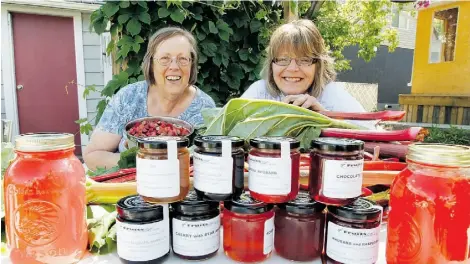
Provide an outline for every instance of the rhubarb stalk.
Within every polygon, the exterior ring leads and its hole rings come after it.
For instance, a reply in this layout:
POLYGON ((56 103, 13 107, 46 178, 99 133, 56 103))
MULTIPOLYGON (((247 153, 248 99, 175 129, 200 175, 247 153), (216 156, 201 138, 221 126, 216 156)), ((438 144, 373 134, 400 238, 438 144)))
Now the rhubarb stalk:
POLYGON ((341 112, 329 111, 321 111, 320 113, 328 117, 337 119, 360 120, 370 120, 393 121, 399 121, 403 119, 406 114, 406 111, 395 111, 387 110, 385 111, 374 112, 362 113, 341 112))
POLYGON ((405 160, 408 148, 408 146, 399 144, 388 143, 374 142, 365 142, 365 143, 364 147, 366 152, 372 152, 376 146, 380 146, 380 156, 383 156, 397 158, 401 160, 405 160))
POLYGON ((368 141, 416 141, 416 140, 420 141, 424 140, 424 136, 422 136, 427 134, 427 130, 420 127, 412 127, 403 130, 383 131, 360 130, 350 129, 328 128, 322 129, 321 136, 326 137, 347 138, 368 141))

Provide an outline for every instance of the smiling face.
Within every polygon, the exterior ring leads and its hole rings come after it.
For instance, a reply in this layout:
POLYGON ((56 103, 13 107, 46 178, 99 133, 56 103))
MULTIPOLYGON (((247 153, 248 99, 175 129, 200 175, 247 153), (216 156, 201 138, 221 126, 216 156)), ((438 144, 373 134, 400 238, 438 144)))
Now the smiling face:
POLYGON ((170 94, 182 94, 188 87, 191 74, 191 45, 187 38, 178 34, 161 42, 157 47, 153 55, 153 72, 156 84, 156 86, 164 90, 170 94))
POLYGON ((316 64, 314 63, 308 66, 301 66, 297 65, 295 58, 306 57, 298 54, 297 55, 293 52, 289 52, 283 51, 278 54, 275 58, 284 58, 288 57, 293 58, 288 66, 280 66, 273 62, 272 61, 272 66, 273 78, 276 85, 285 95, 292 95, 305 94, 312 85, 315 76, 316 64))

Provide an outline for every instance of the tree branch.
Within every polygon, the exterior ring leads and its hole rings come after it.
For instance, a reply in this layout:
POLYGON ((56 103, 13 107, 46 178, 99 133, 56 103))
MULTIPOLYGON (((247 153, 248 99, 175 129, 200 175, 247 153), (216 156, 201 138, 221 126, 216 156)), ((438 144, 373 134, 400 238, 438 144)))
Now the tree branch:
POLYGON ((323 0, 320 0, 316 1, 311 1, 311 4, 309 8, 306 13, 305 12, 304 18, 311 19, 315 13, 319 11, 324 2, 323 0))

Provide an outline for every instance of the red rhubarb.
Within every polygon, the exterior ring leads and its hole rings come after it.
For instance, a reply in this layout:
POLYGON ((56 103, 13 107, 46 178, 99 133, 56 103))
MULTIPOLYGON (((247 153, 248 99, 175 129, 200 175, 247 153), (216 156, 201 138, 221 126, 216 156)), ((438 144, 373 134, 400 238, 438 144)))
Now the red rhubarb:
POLYGON ((427 130, 420 127, 412 127, 402 130, 385 131, 365 130, 344 129, 334 128, 330 128, 322 129, 321 136, 324 137, 349 138, 367 141, 420 141, 424 140, 424 136, 428 133, 427 130))
POLYGON ((406 111, 395 111, 387 110, 385 111, 374 112, 360 113, 341 112, 329 111, 321 111, 320 113, 331 118, 339 119, 358 120, 370 120, 393 121, 399 121, 403 119, 406 114, 406 111))
POLYGON ((395 144, 391 143, 371 142, 365 142, 365 151, 369 152, 373 152, 373 151, 376 146, 380 146, 380 156, 383 157, 383 156, 388 157, 397 158, 401 160, 405 160, 408 147, 407 145, 395 144))
POLYGON ((125 175, 111 179, 104 181, 104 183, 118 183, 131 182, 136 181, 136 173, 131 173, 126 175, 125 175))
POLYGON ((404 162, 381 161, 380 161, 365 161, 364 164, 363 170, 366 171, 400 171, 406 168, 407 166, 408 165, 404 162))
POLYGON ((134 173, 135 175, 136 171, 136 168, 129 168, 125 169, 121 169, 118 171, 111 173, 101 175, 92 177, 90 178, 97 182, 102 182, 110 180, 116 178, 126 175, 134 173))

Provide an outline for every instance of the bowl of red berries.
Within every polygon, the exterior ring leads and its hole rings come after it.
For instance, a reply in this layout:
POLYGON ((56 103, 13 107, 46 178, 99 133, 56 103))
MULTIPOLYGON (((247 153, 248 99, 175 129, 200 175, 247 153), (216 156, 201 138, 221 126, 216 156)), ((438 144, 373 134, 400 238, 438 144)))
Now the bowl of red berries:
POLYGON ((189 123, 180 119, 175 118, 171 117, 146 117, 129 121, 125 126, 125 134, 128 140, 128 147, 130 148, 136 146, 138 138, 152 137, 165 136, 177 136, 190 137, 194 132, 194 127, 189 123))

